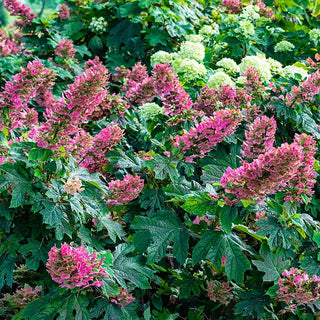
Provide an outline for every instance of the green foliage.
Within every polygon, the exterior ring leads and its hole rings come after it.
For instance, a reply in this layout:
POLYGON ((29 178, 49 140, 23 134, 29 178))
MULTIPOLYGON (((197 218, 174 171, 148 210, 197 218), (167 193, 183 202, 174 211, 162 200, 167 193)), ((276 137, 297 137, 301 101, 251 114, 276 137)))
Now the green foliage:
POLYGON ((160 261, 166 254, 170 241, 173 241, 173 245, 172 252, 180 264, 183 264, 188 254, 188 245, 189 235, 188 231, 181 223, 177 217, 168 211, 159 211, 152 217, 137 217, 130 226, 134 229, 138 230, 135 239, 140 238, 135 244, 140 252, 143 248, 140 245, 147 246, 147 263, 151 264, 160 261))
MULTIPOLYGON (((229 193, 223 183, 224 174, 254 161, 244 158, 243 152, 252 123, 260 116, 273 117, 277 124, 274 147, 292 143, 295 134, 305 133, 313 137, 319 147, 320 103, 317 80, 305 81, 303 71, 316 78, 319 67, 310 61, 319 50, 320 37, 315 30, 319 30, 320 1, 268 0, 263 1, 276 14, 271 19, 266 8, 250 7, 250 1, 243 0, 241 8, 228 8, 219 0, 201 1, 181 0, 66 0, 71 17, 63 20, 57 13, 58 1, 30 0, 31 6, 38 14, 37 18, 20 30, 23 37, 19 38, 11 27, 5 30, 7 38, 21 46, 18 53, 4 56, 5 40, 0 39, 0 219, 0 318, 28 320, 97 320, 118 319, 122 320, 215 319, 309 320, 318 317, 319 302, 301 303, 294 312, 284 309, 285 304, 277 292, 283 271, 292 267, 304 270, 311 276, 320 274, 319 177, 310 194, 297 195, 299 202, 286 199, 288 188, 295 188, 286 182, 266 193, 265 198, 255 201, 229 193), (109 68, 110 78, 99 94, 108 96, 93 112, 104 116, 83 119, 76 131, 58 119, 61 131, 52 133, 54 137, 72 132, 68 137, 72 143, 85 131, 89 136, 68 153, 63 136, 61 145, 46 149, 37 145, 30 132, 39 126, 31 122, 20 128, 11 111, 19 105, 19 98, 13 89, 11 99, 1 93, 17 73, 31 61, 37 60, 55 73, 53 88, 37 87, 19 110, 21 120, 33 116, 24 110, 36 110, 39 124, 46 122, 50 107, 57 111, 63 99, 55 105, 51 99, 71 98, 65 91, 74 83, 80 84, 87 60, 97 56, 109 68), (59 284, 49 276, 46 266, 50 249, 55 246, 59 249, 64 242, 77 247, 82 245, 90 253, 96 252, 107 275, 102 278, 100 287, 59 288, 59 284), (228 88, 219 88, 202 98, 200 92, 213 75, 225 68, 218 63, 224 58, 232 58, 238 67, 244 57, 259 55, 261 64, 254 67, 272 69, 265 58, 272 58, 283 64, 278 71, 271 70, 271 79, 264 81, 264 72, 247 81, 242 78, 242 70, 226 70, 238 91, 228 88), (91 139, 110 124, 119 126, 123 131, 123 138, 115 147, 105 149, 106 165, 93 174, 83 167, 87 159, 74 156, 92 143, 91 139), (152 96, 152 90, 159 85, 138 71, 114 72, 117 67, 131 67, 138 62, 143 63, 152 76, 150 56, 159 51, 164 51, 179 80, 163 88, 163 93, 152 96), (234 132, 218 143, 214 142, 217 136, 226 129, 223 122, 217 124, 217 128, 201 128, 205 121, 215 119, 216 111, 236 109, 239 113, 234 132), (198 62, 206 70, 201 76, 193 76, 194 63, 183 70, 181 63, 191 62, 184 59, 181 42, 198 41, 205 51, 204 59, 198 62), (126 175, 138 175, 145 182, 142 190, 133 200, 120 202, 137 191, 127 185, 120 190, 119 203, 113 203, 111 181, 123 181, 126 175), (20 290, 42 285, 40 299, 16 306, 12 297, 20 290), (139 110, 145 102, 156 103, 166 111, 153 119, 143 119, 139 110), (57 56, 55 50, 62 39, 70 39, 76 51, 75 58, 57 56), (276 53, 275 46, 282 40, 291 42, 295 50, 276 53), (186 158, 206 143, 210 144, 208 151, 189 162, 186 158), (177 147, 175 137, 190 133, 195 135, 177 147), (68 181, 77 180, 82 186, 74 192, 68 191, 68 181), (203 135, 185 153, 183 148, 202 131, 203 135), (290 76, 284 73, 283 67, 301 67, 290 76), (101 31, 93 22, 100 17, 105 22, 101 31), (180 101, 181 97, 190 97, 193 105, 188 111, 186 100, 180 101), (39 17, 42 3, 47 6, 39 17), (178 113, 176 106, 187 108, 178 113), (213 289, 209 287, 213 282, 219 284, 213 289), (118 101, 109 102, 110 95, 118 101)), ((259 167, 260 161, 255 161, 261 171, 257 174, 262 192, 273 168, 259 167)), ((306 166, 298 169, 302 174, 310 168, 311 159, 304 159, 306 166)), ((316 151, 314 170, 319 173, 319 155, 316 151)), ((22 79, 25 83, 21 90, 29 94, 28 79, 22 79)), ((238 188, 250 188, 248 181, 242 181, 238 188)))

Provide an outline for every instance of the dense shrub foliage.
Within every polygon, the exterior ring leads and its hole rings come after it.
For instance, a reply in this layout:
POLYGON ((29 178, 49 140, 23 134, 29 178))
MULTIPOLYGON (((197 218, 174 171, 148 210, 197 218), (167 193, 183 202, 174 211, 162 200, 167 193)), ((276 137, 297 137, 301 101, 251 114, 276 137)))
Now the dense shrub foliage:
POLYGON ((269 0, 242 1, 236 0, 188 1, 155 0, 117 1, 67 0, 49 16, 40 18, 17 0, 3 0, 4 8, 16 19, 13 25, 0 31, 0 308, 0 319, 48 320, 95 319, 189 319, 193 320, 222 319, 318 319, 320 310, 320 202, 319 173, 320 107, 320 5, 319 1, 269 0))

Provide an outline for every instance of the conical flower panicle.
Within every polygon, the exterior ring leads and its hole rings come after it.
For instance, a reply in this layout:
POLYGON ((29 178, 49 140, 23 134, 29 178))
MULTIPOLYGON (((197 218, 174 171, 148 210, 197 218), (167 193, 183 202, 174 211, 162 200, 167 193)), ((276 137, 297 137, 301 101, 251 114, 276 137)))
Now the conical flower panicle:
POLYGON ((299 170, 303 163, 304 154, 302 146, 294 142, 290 145, 286 143, 282 144, 279 148, 272 148, 265 153, 258 156, 258 158, 249 163, 244 161, 242 166, 236 169, 228 167, 227 170, 221 179, 221 183, 226 193, 223 196, 227 204, 231 205, 242 200, 250 201, 255 200, 262 201, 266 195, 275 193, 279 188, 284 186, 297 175, 299 170), (233 195, 231 198, 228 194, 233 195))
POLYGON ((274 118, 270 118, 263 116, 258 118, 251 124, 250 124, 248 128, 249 130, 245 132, 246 139, 242 145, 242 149, 241 153, 243 158, 247 158, 248 161, 252 161, 253 159, 257 159, 259 155, 264 153, 272 148, 275 140, 276 122, 274 118))
POLYGON ((99 287, 103 284, 102 277, 108 275, 102 265, 104 258, 100 260, 97 259, 98 251, 91 254, 82 246, 75 248, 66 243, 62 244, 60 250, 54 245, 49 252, 49 257, 46 264, 47 270, 53 280, 58 283, 63 287, 70 289, 79 288, 86 288, 92 286, 99 287))

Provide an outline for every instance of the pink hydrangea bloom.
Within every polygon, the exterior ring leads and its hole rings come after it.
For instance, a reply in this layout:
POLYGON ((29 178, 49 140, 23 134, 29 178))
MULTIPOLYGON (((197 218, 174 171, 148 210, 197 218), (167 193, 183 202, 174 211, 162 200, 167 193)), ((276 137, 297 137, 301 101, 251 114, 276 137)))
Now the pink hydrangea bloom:
POLYGON ((110 199, 108 199, 108 204, 113 205, 121 205, 129 202, 137 198, 142 190, 144 185, 144 180, 138 175, 133 176, 128 174, 121 180, 115 180, 110 182, 108 186, 110 191, 110 199))
POLYGON ((217 89, 209 89, 207 85, 201 90, 194 104, 193 103, 193 108, 200 112, 199 116, 204 116, 211 117, 215 111, 220 109, 233 108, 243 108, 247 109, 251 106, 251 102, 253 98, 252 93, 248 91, 244 88, 232 87, 228 85, 226 86, 221 86, 217 89))
POLYGON ((273 20, 275 19, 275 12, 273 12, 270 8, 266 6, 264 2, 260 0, 255 0, 255 1, 259 8, 260 9, 259 12, 260 15, 265 17, 270 18, 273 20))
POLYGON ((6 56, 12 54, 16 54, 21 53, 21 47, 11 40, 9 36, 8 37, 4 31, 0 29, 0 56, 6 56))
POLYGON ((15 21, 15 25, 20 26, 18 27, 23 27, 27 25, 31 25, 32 24, 32 20, 36 17, 36 13, 31 13, 31 8, 23 4, 16 0, 3 0, 3 4, 5 9, 9 12, 11 16, 19 16, 20 19, 19 19, 15 21))
POLYGON ((260 155, 250 163, 244 161, 242 166, 236 169, 228 167, 226 173, 222 176, 221 181, 222 186, 227 194, 234 196, 230 198, 224 194, 222 194, 227 204, 231 205, 240 201, 240 199, 249 201, 256 200, 260 201, 264 199, 266 195, 275 193, 282 186, 286 186, 288 182, 294 178, 298 173, 299 168, 301 167, 304 156, 303 148, 299 144, 295 143, 290 144, 284 143, 278 148, 272 148, 265 153, 260 155))
POLYGON ((100 120, 109 115, 113 113, 119 114, 122 118, 123 117, 125 112, 130 106, 128 102, 122 97, 114 93, 112 94, 107 93, 106 97, 105 98, 100 105, 96 105, 94 111, 90 117, 89 116, 90 120, 94 120, 95 121, 100 120))
POLYGON ((40 298, 41 298, 42 294, 42 286, 36 286, 33 290, 33 288, 29 286, 21 289, 17 289, 15 293, 13 294, 5 294, 3 298, 1 299, 8 301, 13 307, 18 308, 24 308, 27 304, 40 298))
POLYGON ((292 101, 296 103, 300 103, 308 101, 313 101, 315 97, 315 96, 319 95, 320 91, 320 73, 318 69, 317 71, 313 73, 304 81, 298 86, 300 87, 294 86, 290 89, 292 90, 290 97, 292 101))
POLYGON ((225 11, 228 13, 238 13, 242 11, 242 4, 241 0, 223 0, 222 5, 226 7, 225 11))
POLYGON ((67 182, 65 183, 63 187, 66 192, 72 195, 73 195, 78 192, 80 193, 81 192, 85 189, 83 187, 82 189, 82 184, 81 180, 77 177, 75 178, 68 178, 67 182))
POLYGON ((314 275, 310 278, 308 274, 304 270, 300 270, 292 267, 290 270, 284 270, 282 273, 282 277, 278 282, 279 288, 276 293, 278 294, 277 299, 286 303, 288 308, 282 310, 281 313, 294 312, 298 306, 301 306, 314 303, 320 298, 320 277, 314 275))
POLYGON ((192 153, 186 156, 186 162, 193 162, 193 159, 199 157, 201 158, 211 151, 214 146, 221 142, 228 136, 232 135, 235 131, 240 123, 241 116, 238 111, 230 109, 220 110, 215 112, 211 118, 208 118, 200 122, 198 126, 191 128, 189 132, 185 131, 183 135, 177 135, 173 140, 174 146, 180 149, 183 154, 192 153))
POLYGON ((28 104, 32 98, 36 99, 38 101, 42 101, 43 98, 48 90, 51 90, 54 84, 54 78, 55 74, 53 70, 45 68, 40 61, 34 60, 33 62, 29 62, 26 68, 21 68, 21 73, 14 75, 12 81, 6 81, 4 89, 0 94, 0 115, 2 114, 5 107, 8 107, 9 118, 6 121, 0 124, 0 129, 2 129, 4 125, 10 130, 21 127, 25 125, 37 124, 37 112, 33 109, 29 108, 28 104))
POLYGON ((247 92, 252 94, 256 97, 263 97, 265 94, 266 88, 262 83, 260 80, 260 76, 258 71, 253 67, 247 67, 245 72, 241 73, 244 78, 244 87, 243 89, 247 92))
POLYGON ((109 160, 105 156, 106 153, 112 150, 114 146, 122 140, 124 131, 117 125, 115 123, 114 125, 110 125, 100 131, 100 133, 92 138, 92 142, 90 146, 87 150, 82 162, 81 161, 80 166, 87 168, 90 173, 99 172, 103 173, 102 168, 108 164, 109 160))
POLYGON ((39 146, 49 148, 55 150, 62 146, 68 149, 72 148, 73 142, 77 139, 82 138, 83 133, 79 127, 82 124, 87 122, 95 110, 97 106, 101 104, 108 92, 106 88, 109 77, 108 71, 97 58, 90 60, 86 63, 86 68, 82 75, 77 76, 73 84, 69 85, 67 90, 63 92, 63 96, 56 101, 51 92, 46 95, 44 118, 48 121, 42 122, 39 127, 30 129, 29 136, 37 142, 39 146))
POLYGON ((213 280, 209 282, 207 290, 208 296, 211 301, 218 302, 221 304, 226 305, 234 298, 234 294, 232 292, 233 288, 228 281, 221 281, 213 280))
MULTIPOLYGON (((302 164, 299 169, 295 177, 292 178, 288 184, 283 190, 287 195, 284 201, 291 201, 302 202, 303 200, 302 195, 309 197, 314 193, 313 188, 316 182, 316 172, 314 168, 315 161, 314 157, 317 149, 316 146, 316 142, 314 138, 303 133, 299 135, 297 133, 295 136, 294 142, 303 147, 303 157, 302 164)), ((308 199, 311 200, 311 198, 308 199)))
POLYGON ((200 225, 200 221, 205 221, 207 224, 208 226, 210 223, 210 221, 206 215, 205 215, 200 218, 197 216, 193 221, 193 223, 198 225, 199 223, 200 225))
POLYGON ((241 153, 243 158, 247 158, 249 160, 257 159, 259 155, 264 153, 268 150, 272 148, 275 140, 276 122, 273 118, 269 118, 265 116, 255 118, 255 121, 247 127, 249 130, 245 132, 246 139, 242 145, 242 149, 241 153))
POLYGON ((152 72, 153 83, 154 87, 156 93, 159 97, 165 110, 164 114, 168 116, 177 116, 182 113, 191 109, 192 107, 192 102, 190 97, 179 82, 179 78, 175 75, 172 67, 167 63, 165 64, 156 64, 152 72))
POLYGON ((115 80, 119 80, 125 82, 121 90, 125 92, 125 98, 131 105, 136 104, 142 105, 143 104, 152 101, 156 94, 154 88, 153 81, 152 77, 148 75, 146 66, 141 64, 139 61, 132 69, 133 70, 116 67, 116 72, 114 76, 115 80))
POLYGON ((102 265, 104 258, 97 260, 98 252, 95 252, 91 254, 82 246, 75 248, 66 243, 62 244, 60 250, 54 245, 49 252, 49 257, 46 265, 48 273, 50 274, 52 279, 63 287, 70 289, 79 288, 86 288, 91 286, 100 287, 103 283, 101 278, 108 275, 102 265))
POLYGON ((97 56, 94 60, 89 60, 86 64, 86 68, 82 75, 76 76, 74 83, 68 85, 68 90, 64 91, 63 95, 57 102, 53 101, 48 101, 45 112, 45 117, 49 120, 56 122, 66 122, 75 125, 87 122, 90 115, 94 112, 95 106, 101 104, 106 95, 106 90, 105 88, 108 82, 109 76, 108 71, 99 60, 97 56))
POLYGON ((76 50, 75 50, 72 42, 66 39, 62 39, 64 40, 61 40, 57 47, 56 47, 54 52, 56 56, 61 56, 59 57, 73 59, 76 53, 76 50))
POLYGON ((58 8, 58 16, 59 16, 61 20, 69 19, 70 17, 70 9, 67 4, 63 3, 64 4, 60 4, 58 8))
POLYGON ((127 305, 135 301, 135 299, 132 294, 130 294, 128 289, 124 289, 121 287, 119 287, 119 291, 120 293, 116 296, 111 296, 110 302, 118 305, 123 306, 127 305))

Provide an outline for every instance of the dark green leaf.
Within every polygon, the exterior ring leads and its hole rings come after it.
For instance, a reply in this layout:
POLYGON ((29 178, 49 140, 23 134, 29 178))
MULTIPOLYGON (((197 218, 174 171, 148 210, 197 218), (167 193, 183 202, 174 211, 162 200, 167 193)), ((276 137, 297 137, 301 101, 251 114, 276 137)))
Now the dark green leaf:
POLYGON ((268 243, 271 250, 278 248, 282 244, 283 248, 287 249, 291 247, 293 239, 296 239, 298 233, 293 229, 287 228, 278 223, 277 219, 273 217, 268 217, 268 220, 262 219, 255 223, 257 226, 262 227, 258 230, 257 234, 267 237, 269 239, 268 243))
POLYGON ((159 211, 154 217, 137 217, 132 224, 132 228, 136 230, 146 230, 151 234, 152 242, 148 248, 147 263, 153 263, 162 259, 165 255, 170 241, 173 241, 173 254, 182 265, 187 257, 189 236, 188 230, 182 225, 179 219, 170 212, 166 211, 159 211))
POLYGON ((0 267, 0 289, 2 289, 2 288, 5 284, 11 287, 13 283, 13 272, 15 265, 16 258, 12 256, 7 256, 6 258, 2 257, 0 267))
POLYGON ((29 269, 33 270, 37 270, 41 261, 42 261, 45 266, 45 264, 48 257, 46 247, 38 241, 32 239, 28 239, 28 243, 24 245, 21 246, 19 250, 22 253, 26 256, 26 264, 28 268, 29 269))
POLYGON ((63 223, 61 222, 63 215, 64 217, 64 213, 59 207, 59 205, 56 205, 50 202, 44 202, 43 205, 44 205, 44 209, 42 209, 40 213, 42 214, 43 218, 43 222, 54 228, 61 225, 63 223))
POLYGON ((48 160, 53 156, 53 151, 51 150, 46 149, 42 148, 34 148, 32 149, 31 149, 28 156, 29 160, 47 161, 48 160))
POLYGON ((260 271, 266 273, 263 277, 264 282, 265 281, 276 281, 281 278, 280 277, 280 276, 284 269, 289 269, 290 267, 290 261, 288 260, 284 261, 283 257, 280 251, 278 250, 274 253, 267 247, 263 244, 260 251, 260 255, 263 257, 264 261, 254 260, 252 262, 257 268, 260 271))
POLYGON ((202 216, 209 212, 213 214, 215 213, 216 209, 216 201, 211 198, 210 196, 205 193, 200 193, 195 196, 188 197, 186 201, 181 207, 189 213, 197 214, 202 216))

